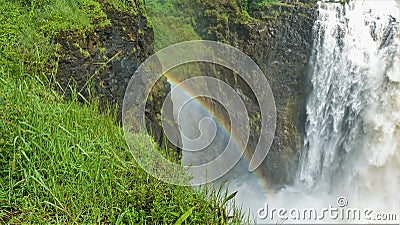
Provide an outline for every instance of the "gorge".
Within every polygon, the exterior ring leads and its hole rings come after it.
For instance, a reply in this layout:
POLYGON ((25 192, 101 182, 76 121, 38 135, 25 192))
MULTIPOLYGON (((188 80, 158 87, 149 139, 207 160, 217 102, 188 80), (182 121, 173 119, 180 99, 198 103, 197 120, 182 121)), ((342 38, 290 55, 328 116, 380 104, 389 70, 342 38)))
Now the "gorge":
MULTIPOLYGON (((191 19, 193 28, 201 38, 226 43, 238 48, 251 57, 262 70, 272 89, 275 99, 277 114, 276 134, 268 156, 255 172, 248 172, 248 160, 244 158, 229 173, 215 184, 220 185, 226 179, 230 192, 238 191, 235 202, 254 218, 266 204, 273 208, 298 209, 314 207, 319 212, 330 205, 336 206, 338 197, 345 197, 349 207, 370 208, 377 212, 397 214, 397 220, 373 221, 373 223, 393 223, 400 219, 399 173, 400 149, 400 87, 399 2, 395 0, 376 1, 366 0, 353 0, 348 3, 305 1, 286 1, 247 8, 245 14, 235 1, 225 1, 220 4, 209 1, 189 1, 193 8, 187 6, 188 1, 177 1, 178 8, 191 19)), ((64 36, 60 37, 67 57, 63 57, 60 62, 59 83, 66 88, 75 79, 85 98, 95 92, 106 104, 121 102, 127 83, 139 64, 155 52, 153 29, 143 12, 135 19, 129 19, 129 15, 118 12, 108 12, 114 28, 109 27, 104 31, 97 31, 85 37, 79 37, 78 46, 64 36), (90 75, 95 73, 99 66, 93 63, 105 56, 110 60, 94 78, 92 89, 85 86, 90 75), (83 57, 85 50, 89 56, 83 57)), ((158 84, 148 104, 147 118, 155 140, 161 146, 171 147, 170 143, 166 143, 159 119, 161 106, 165 100, 171 101, 176 105, 186 93, 182 90, 170 99, 166 99, 167 94, 178 82, 194 75, 205 75, 219 79, 231 85, 245 101, 251 123, 248 151, 252 155, 260 135, 260 110, 256 97, 245 81, 227 69, 219 66, 200 64, 172 71, 179 78, 167 77, 158 84)), ((181 133, 193 139, 199 136, 199 125, 202 118, 207 117, 212 118, 217 127, 216 140, 201 154, 193 154, 174 148, 182 157, 182 162, 187 165, 201 163, 217 156, 230 138, 229 134, 214 115, 229 116, 220 104, 210 101, 204 101, 207 106, 194 102, 187 104, 181 112, 181 118, 174 121, 181 133)), ((275 218, 255 218, 260 222, 278 223, 281 218, 275 214, 275 218)), ((309 218, 301 222, 330 223, 331 219, 316 221, 309 218)), ((208 85, 207 89, 211 91, 218 87, 208 85)), ((338 222, 360 222, 349 219, 338 222)), ((287 222, 300 222, 293 218, 287 222)), ((371 222, 364 218, 361 222, 371 222)))
MULTIPOLYGON (((304 48, 299 48, 298 43, 293 45, 293 50, 289 46, 297 39, 281 40, 291 34, 302 34, 304 26, 294 32, 296 25, 289 27, 286 31, 281 28, 272 28, 260 29, 263 24, 237 30, 227 28, 231 33, 220 36, 232 43, 255 57, 269 80, 277 100, 278 118, 277 138, 283 142, 275 141, 270 153, 259 171, 252 173, 247 171, 248 162, 244 159, 221 180, 227 179, 230 191, 237 191, 237 203, 250 212, 253 218, 258 215, 258 222, 278 223, 279 221, 317 223, 395 223, 399 220, 400 198, 398 191, 400 179, 399 173, 400 149, 400 119, 399 115, 400 99, 400 34, 399 30, 400 6, 398 1, 367 1, 357 0, 347 4, 318 2, 316 12, 317 16, 313 24, 311 45, 305 41, 305 51, 310 50, 308 68, 291 74, 296 81, 291 87, 296 99, 289 95, 281 96, 283 85, 277 81, 279 72, 274 72, 273 66, 277 64, 285 68, 277 71, 285 71, 284 86, 289 84, 288 72, 293 64, 306 63, 293 55, 300 54, 304 48), (278 48, 271 50, 267 44, 263 49, 249 50, 254 43, 273 43, 274 35, 280 35, 279 40, 285 43, 286 53, 292 53, 286 59, 295 63, 283 63, 278 60, 271 62, 274 56, 258 57, 264 54, 284 54, 278 48), (315 209, 315 215, 302 216, 267 214, 264 203, 276 209, 315 209), (359 210, 354 214, 333 218, 324 217, 323 209, 330 206, 344 210, 348 207, 359 210), (262 32, 266 29, 278 33, 263 39, 262 32), (281 102, 291 98, 290 109, 281 106, 281 102), (296 125, 288 129, 285 125, 285 119, 296 125), (305 116, 301 113, 302 97, 305 103, 305 116), (367 216, 361 213, 367 207, 372 212, 367 216), (258 32, 257 36, 251 36, 254 31, 258 32), (240 36, 240 32, 245 33, 245 38, 240 36), (289 139, 283 136, 290 132, 289 139), (294 150, 299 154, 290 154, 294 150), (287 146, 289 140, 293 145, 287 146)), ((203 117, 213 117, 212 113, 202 110, 201 105, 191 103, 180 111, 181 132, 194 138, 198 136, 198 124, 203 117)), ((207 161, 221 153, 216 149, 222 149, 228 137, 222 132, 216 135, 217 141, 208 146, 205 152, 194 154, 183 152, 183 162, 189 165, 207 161)), ((205 68, 204 70, 229 83, 232 75, 220 68, 205 68)), ((243 84, 235 87, 247 94, 243 84)), ((301 40, 306 40, 309 34, 306 30, 301 40)), ((308 58, 307 53, 302 53, 301 57, 308 58)), ((179 102, 179 96, 175 96, 174 102, 179 102)), ((215 124, 221 123, 214 116, 215 124)), ((218 111, 218 105, 214 109, 218 111)))

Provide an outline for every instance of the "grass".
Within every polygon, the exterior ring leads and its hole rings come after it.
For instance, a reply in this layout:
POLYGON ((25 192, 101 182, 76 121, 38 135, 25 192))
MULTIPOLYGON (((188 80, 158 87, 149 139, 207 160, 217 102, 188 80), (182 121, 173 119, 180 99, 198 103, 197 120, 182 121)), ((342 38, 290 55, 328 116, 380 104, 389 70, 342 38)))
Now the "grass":
POLYGON ((229 24, 233 22, 246 24, 256 20, 249 15, 254 11, 264 7, 275 6, 273 5, 293 7, 293 3, 287 3, 277 0, 225 0, 221 1, 187 0, 146 0, 146 8, 148 13, 148 17, 155 31, 155 49, 159 50, 166 47, 180 42, 192 40, 199 40, 205 36, 210 39, 216 39, 208 34, 216 34, 218 40, 223 42, 226 35, 221 33, 223 31, 229 31, 229 24), (211 23, 207 22, 204 24, 208 19, 211 23))
POLYGON ((2 13, 0 16, 0 41, 1 45, 0 50, 0 63, 10 69, 15 73, 18 73, 19 62, 24 62, 26 69, 34 73, 50 73, 56 68, 55 61, 57 57, 57 47, 52 40, 61 32, 73 31, 76 32, 84 32, 95 27, 103 27, 109 24, 107 17, 100 7, 100 3, 93 0, 62 0, 58 1, 42 0, 0 0, 0 9, 2 13))
MULTIPOLYGON (((89 100, 86 104, 79 103, 76 90, 70 100, 66 100, 52 89, 55 84, 53 78, 57 71, 58 47, 52 40, 61 32, 83 32, 108 25, 108 20, 101 7, 100 1, 88 0, 62 0, 58 1, 42 0, 0 0, 0 33, 0 121, 0 224, 178 224, 209 224, 240 223, 243 219, 241 212, 233 207, 234 217, 229 219, 225 210, 234 198, 226 192, 205 187, 200 190, 164 183, 150 176, 137 165, 126 145, 121 128, 115 124, 116 115, 111 114, 112 109, 106 112, 99 112, 98 102, 89 100)), ((109 4, 116 10, 128 10, 127 5, 132 1, 112 0, 109 4)), ((134 17, 137 8, 130 12, 134 17)), ((143 142, 152 142, 149 137, 143 142)))
POLYGON ((269 6, 274 5, 278 5, 285 4, 278 0, 264 0, 258 3, 257 4, 258 7, 269 6))
POLYGON ((104 10, 105 8, 119 12, 129 13, 134 17, 141 13, 146 16, 143 0, 59 0, 55 1, 51 0, 0 0, 0 11, 2 12, 0 16, 0 44, 0 64, 11 70, 15 73, 18 73, 19 62, 24 62, 25 69, 33 73, 38 74, 44 72, 48 74, 54 72, 57 68, 56 62, 58 57, 58 47, 54 40, 61 33, 77 33, 82 35, 95 29, 100 29, 111 24, 104 10))
POLYGON ((148 14, 156 33, 156 42, 157 50, 161 48, 181 41, 202 39, 203 38, 213 40, 218 39, 214 36, 220 35, 219 42, 227 35, 220 32, 224 31, 229 31, 229 24, 238 23, 249 23, 252 19, 248 13, 247 8, 247 1, 235 0, 212 1, 210 0, 164 0, 160 1, 156 0, 146 0, 148 14))
POLYGON ((146 6, 148 17, 153 27, 155 35, 155 50, 159 50, 168 46, 185 41, 196 40, 201 40, 201 38, 196 32, 193 26, 193 22, 191 16, 184 13, 186 12, 177 5, 178 1, 174 0, 167 0, 163 1, 153 0, 146 0, 146 6))
MULTIPOLYGON (((77 96, 68 102, 64 100, 36 77, 14 78, 16 77, 2 70, 0 82, 0 131, 0 223, 28 223, 32 224, 53 223, 63 224, 68 223, 93 223, 134 224, 153 223, 174 224, 182 215, 190 211, 184 221, 193 224, 205 223, 212 224, 226 220, 223 204, 224 197, 223 193, 208 194, 188 187, 175 186, 164 183, 150 176, 136 164, 126 146, 121 128, 115 125, 115 118, 108 114, 99 113, 97 103, 83 105, 77 102, 77 96)), ((236 211, 237 219, 241 219, 240 213, 236 211)))

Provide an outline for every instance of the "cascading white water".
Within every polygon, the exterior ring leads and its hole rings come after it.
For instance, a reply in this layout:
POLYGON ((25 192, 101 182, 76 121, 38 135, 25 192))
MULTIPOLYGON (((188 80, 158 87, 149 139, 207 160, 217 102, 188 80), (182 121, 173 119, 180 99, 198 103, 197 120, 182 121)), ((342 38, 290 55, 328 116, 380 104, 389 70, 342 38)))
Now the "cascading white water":
POLYGON ((344 9, 338 4, 327 3, 320 5, 319 16, 314 28, 314 47, 310 63, 310 74, 312 89, 308 99, 306 108, 307 114, 305 144, 305 150, 301 160, 300 180, 305 182, 308 188, 317 188, 325 189, 331 186, 332 175, 336 174, 340 168, 344 153, 352 149, 354 141, 358 135, 361 109, 364 104, 362 96, 365 76, 363 68, 356 61, 363 57, 364 46, 362 42, 357 41, 348 34, 347 20, 344 16, 344 9))
MULTIPOLYGON (((270 207, 290 209, 294 207, 298 209, 314 207, 319 214, 321 208, 335 204, 338 197, 343 196, 347 197, 349 207, 357 207, 361 210, 367 208, 384 213, 397 213, 396 221, 366 221, 361 218, 357 220, 332 220, 336 222, 397 223, 400 219, 400 37, 400 0, 351 0, 349 5, 344 6, 339 3, 329 3, 319 2, 318 17, 314 27, 314 45, 309 70, 311 85, 306 107, 307 115, 304 149, 301 156, 297 182, 278 193, 265 193, 259 188, 255 175, 247 172, 246 162, 239 162, 238 170, 231 171, 228 175, 233 180, 230 187, 231 191, 239 190, 237 202, 256 215, 258 209, 268 203, 270 207)), ((182 111, 181 129, 184 133, 195 138, 199 135, 198 128, 191 125, 210 115, 196 104, 190 105, 182 111)), ((221 133, 218 140, 199 155, 195 156, 191 153, 183 153, 183 162, 187 164, 195 164, 219 155, 218 146, 224 146, 224 137, 221 133)), ((329 218, 325 220, 313 220, 308 222, 312 223, 333 222, 329 218)), ((177 95, 172 97, 174 102, 181 101, 177 95)), ((276 219, 258 221, 277 223, 276 219)))
MULTIPOLYGON (((314 208, 318 218, 289 218, 287 222, 328 223, 399 223, 400 219, 400 45, 400 1, 392 0, 377 1, 365 0, 351 0, 349 5, 344 6, 339 3, 329 3, 319 2, 318 17, 314 27, 314 45, 309 67, 310 88, 306 106, 307 116, 305 138, 296 184, 275 194, 267 193, 268 207, 301 210, 314 208), (337 218, 323 214, 325 208, 333 207, 347 215, 337 218), (348 217, 353 209, 357 209, 359 217, 348 217), (368 216, 364 215, 366 209, 371 212, 368 216), (380 220, 380 216, 386 218, 380 220)), ((263 222, 277 222, 277 216, 273 219, 263 211, 268 220, 263 222)), ((288 218, 288 213, 283 218, 288 218)))
POLYGON ((399 28, 400 16, 400 2, 392 0, 378 1, 364 0, 353 0, 346 8, 339 4, 327 3, 319 3, 319 17, 314 26, 314 47, 310 63, 311 88, 306 108, 307 112, 305 147, 301 158, 298 187, 304 185, 305 191, 316 193, 321 192, 347 196, 352 206, 374 208, 383 211, 400 213, 400 52, 399 28))

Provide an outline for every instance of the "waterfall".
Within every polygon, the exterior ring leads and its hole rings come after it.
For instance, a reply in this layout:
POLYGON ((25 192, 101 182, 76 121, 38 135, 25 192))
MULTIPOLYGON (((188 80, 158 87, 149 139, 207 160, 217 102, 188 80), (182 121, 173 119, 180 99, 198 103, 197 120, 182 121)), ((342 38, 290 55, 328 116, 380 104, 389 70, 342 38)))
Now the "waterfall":
MULTIPOLYGON (((248 161, 242 160, 224 178, 231 180, 229 187, 231 191, 238 190, 237 203, 245 209, 249 209, 253 216, 260 215, 258 210, 266 204, 277 209, 295 207, 299 210, 312 207, 316 209, 320 218, 321 209, 343 202, 336 201, 339 196, 346 197, 346 205, 340 205, 341 210, 347 207, 357 207, 361 210, 366 208, 385 213, 397 213, 397 222, 400 218, 400 41, 400 2, 396 0, 351 0, 349 4, 318 2, 318 18, 314 26, 314 45, 309 64, 309 78, 310 84, 306 106, 306 121, 304 143, 295 184, 276 193, 264 193, 265 189, 254 173, 248 172, 248 161)), ((190 124, 200 124, 203 117, 212 118, 208 122, 216 124, 216 140, 199 153, 183 152, 183 164, 194 165, 206 162, 218 156, 222 147, 226 144, 227 138, 222 127, 212 120, 213 115, 193 101, 180 111, 182 115, 179 122, 181 131, 193 140, 201 135, 201 129, 190 124)), ((174 103, 186 101, 185 92, 177 92, 172 97, 174 103)), ((375 223, 393 221, 347 220, 342 219, 336 222, 360 222, 375 223)), ((259 218, 259 222, 279 223, 274 217, 267 221, 259 218)), ((332 220, 315 220, 304 220, 313 223, 332 222, 332 220)), ((304 222, 295 219, 295 223, 304 222)))
POLYGON ((374 207, 383 210, 400 210, 400 53, 399 27, 400 17, 399 1, 390 1, 352 0, 349 5, 343 6, 338 3, 319 3, 318 18, 314 27, 314 45, 310 65, 309 75, 311 87, 306 106, 307 116, 304 149, 301 155, 297 186, 302 186, 306 192, 313 193, 322 192, 346 195, 353 206, 374 207))

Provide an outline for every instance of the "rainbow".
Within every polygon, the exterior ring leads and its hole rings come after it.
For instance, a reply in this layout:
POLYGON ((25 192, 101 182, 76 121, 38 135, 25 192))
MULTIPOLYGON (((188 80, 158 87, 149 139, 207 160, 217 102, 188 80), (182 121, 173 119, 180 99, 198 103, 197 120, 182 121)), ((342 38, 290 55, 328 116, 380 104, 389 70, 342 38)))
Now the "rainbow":
MULTIPOLYGON (((215 119, 214 120, 220 128, 222 128, 224 136, 225 134, 227 138, 232 138, 233 143, 235 143, 235 137, 231 136, 230 122, 223 116, 213 110, 211 105, 209 101, 207 101, 202 98, 196 98, 191 91, 187 86, 180 84, 183 81, 179 79, 174 74, 168 71, 164 75, 167 79, 170 84, 180 92, 185 95, 189 98, 193 98, 192 102, 196 104, 200 108, 206 112, 215 119)), ((258 184, 259 189, 264 193, 269 189, 266 181, 261 171, 256 169, 253 173, 257 178, 258 184)), ((248 166, 252 157, 250 150, 237 147, 242 151, 245 151, 242 158, 247 161, 245 161, 248 166)), ((239 146, 236 143, 235 146, 239 146)))

